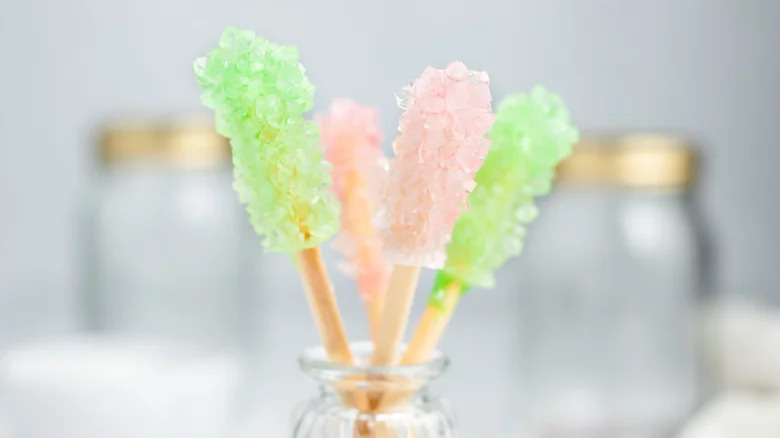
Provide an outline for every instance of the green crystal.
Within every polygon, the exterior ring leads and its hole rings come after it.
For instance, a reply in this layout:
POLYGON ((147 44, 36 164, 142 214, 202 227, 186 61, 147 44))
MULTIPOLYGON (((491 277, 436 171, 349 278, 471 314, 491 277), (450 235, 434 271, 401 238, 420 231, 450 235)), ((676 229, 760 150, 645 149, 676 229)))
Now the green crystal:
POLYGON ((538 214, 533 198, 550 192, 555 166, 571 152, 572 145, 578 140, 578 130, 571 124, 567 108, 561 98, 540 87, 535 87, 529 95, 519 94, 508 96, 499 106, 494 124, 489 134, 492 143, 483 165, 476 175, 477 186, 468 198, 471 207, 462 214, 456 223, 447 251, 446 265, 438 274, 431 297, 433 303, 440 302, 441 290, 452 282, 460 283, 464 292, 469 286, 492 287, 494 283, 494 270, 504 264, 507 259, 521 252, 528 225, 538 214))
POLYGON ((221 37, 218 48, 202 59, 195 62, 195 71, 202 90, 202 103, 215 111, 217 131, 231 140, 235 180, 234 187, 245 206, 255 231, 263 237, 263 245, 270 251, 292 252, 316 246, 331 237, 338 229, 339 206, 330 189, 331 181, 328 164, 324 161, 319 146, 319 132, 315 123, 304 118, 303 114, 311 109, 314 88, 306 76, 295 47, 281 46, 256 36, 252 31, 227 28, 221 37))

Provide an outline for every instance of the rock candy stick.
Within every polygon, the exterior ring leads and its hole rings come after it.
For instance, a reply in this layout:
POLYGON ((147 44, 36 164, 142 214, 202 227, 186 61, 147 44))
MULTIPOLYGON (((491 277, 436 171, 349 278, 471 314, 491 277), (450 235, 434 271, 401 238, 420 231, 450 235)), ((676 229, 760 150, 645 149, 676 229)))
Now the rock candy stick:
POLYGON ((399 98, 399 106, 405 110, 399 121, 399 135, 393 145, 395 156, 391 161, 385 200, 385 210, 387 230, 385 245, 386 252, 395 266, 392 272, 381 320, 378 341, 372 359, 374 365, 384 365, 397 362, 400 343, 408 318, 420 267, 441 268, 445 257, 444 249, 456 220, 468 206, 467 199, 469 193, 474 187, 474 178, 491 143, 485 135, 493 121, 487 73, 470 71, 462 62, 455 62, 442 69, 427 68, 416 81, 403 89, 399 98))
POLYGON ((470 209, 462 214, 455 226, 451 241, 447 247, 447 260, 438 274, 429 303, 402 359, 403 364, 426 361, 438 342, 461 295, 471 286, 492 287, 494 282, 493 272, 509 258, 520 253, 527 226, 538 214, 533 198, 549 193, 556 165, 571 152, 572 145, 578 140, 578 131, 570 122, 567 108, 559 97, 538 86, 528 95, 518 94, 507 97, 499 106, 495 122, 489 134, 492 141, 491 149, 476 177, 477 186, 469 196, 470 209))
POLYGON ((358 289, 366 307, 372 338, 376 341, 384 296, 388 282, 390 267, 382 252, 382 236, 375 222, 387 176, 387 161, 381 149, 382 137, 378 121, 378 110, 373 107, 367 107, 346 99, 337 99, 332 102, 328 113, 321 115, 317 118, 326 160, 330 162, 334 190, 341 204, 341 228, 333 245, 345 255, 345 270, 355 277, 358 289))
POLYGON ((266 250, 293 253, 298 263, 312 312, 330 359, 335 363, 351 364, 353 360, 331 285, 317 246, 332 236, 338 229, 339 205, 330 189, 331 179, 327 165, 318 146, 319 136, 316 124, 302 117, 312 106, 313 87, 298 60, 298 52, 295 47, 281 46, 256 36, 250 31, 228 28, 222 35, 218 48, 196 62, 195 71, 201 87, 203 104, 215 111, 217 130, 231 141, 235 178, 234 187, 245 206, 255 231, 262 236, 266 250))

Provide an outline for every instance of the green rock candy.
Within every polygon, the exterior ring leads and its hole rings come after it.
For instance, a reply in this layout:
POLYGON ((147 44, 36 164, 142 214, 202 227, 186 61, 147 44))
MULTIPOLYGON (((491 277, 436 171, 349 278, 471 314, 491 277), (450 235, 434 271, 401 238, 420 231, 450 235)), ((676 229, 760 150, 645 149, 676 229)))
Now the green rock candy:
POLYGON ((269 251, 292 252, 316 246, 331 237, 338 229, 339 206, 330 189, 331 181, 328 164, 324 161, 318 145, 319 133, 315 122, 304 119, 303 114, 311 109, 314 87, 307 79, 296 48, 277 45, 255 35, 250 31, 227 28, 222 36, 218 48, 195 63, 195 71, 202 90, 202 102, 216 112, 216 125, 219 133, 229 138, 232 146, 235 181, 234 186, 250 217, 250 221, 257 233, 264 237, 263 244, 269 251))
POLYGON ((464 292, 469 286, 491 287, 494 283, 493 271, 498 268, 509 258, 521 252, 527 226, 538 214, 533 198, 550 192, 555 166, 571 152, 572 145, 578 140, 578 131, 570 122, 567 109, 561 98, 537 86, 530 95, 516 94, 505 98, 499 106, 494 124, 488 135, 493 141, 483 164, 476 176, 477 186, 468 198, 470 209, 464 212, 456 223, 447 251, 446 265, 438 274, 431 299, 432 303, 440 303, 444 287, 451 282, 459 282, 464 292))

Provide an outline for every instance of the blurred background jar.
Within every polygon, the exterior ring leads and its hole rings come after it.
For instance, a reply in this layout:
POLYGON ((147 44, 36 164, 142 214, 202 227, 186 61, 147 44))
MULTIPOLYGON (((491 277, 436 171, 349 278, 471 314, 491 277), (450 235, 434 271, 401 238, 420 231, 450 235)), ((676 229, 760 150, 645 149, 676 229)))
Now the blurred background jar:
POLYGON ((255 317, 255 292, 252 288, 248 255, 258 243, 251 238, 244 214, 232 190, 230 147, 227 141, 216 133, 211 121, 195 118, 149 120, 107 124, 102 130, 97 148, 99 167, 85 216, 84 245, 86 249, 85 274, 84 318, 89 329, 116 334, 151 337, 243 353, 251 345, 249 324, 255 317))
POLYGON ((209 121, 193 118, 115 122, 102 128, 96 150, 97 166, 82 213, 79 246, 82 254, 81 329, 67 335, 29 341, 7 352, 0 370, 0 381, 10 414, 12 431, 19 436, 46 438, 57 436, 98 437, 110 432, 111 436, 180 437, 221 438, 234 430, 254 392, 252 370, 258 357, 259 315, 258 292, 251 268, 259 249, 232 190, 230 147, 209 121))
POLYGON ((520 291, 518 356, 520 412, 523 416, 524 437, 667 437, 698 404, 701 388, 697 362, 697 326, 699 309, 706 296, 710 252, 703 223, 696 207, 694 188, 697 160, 693 150, 682 139, 661 135, 639 134, 613 137, 584 139, 558 170, 558 185, 550 197, 542 201, 540 217, 529 235, 525 253, 518 263, 520 291))

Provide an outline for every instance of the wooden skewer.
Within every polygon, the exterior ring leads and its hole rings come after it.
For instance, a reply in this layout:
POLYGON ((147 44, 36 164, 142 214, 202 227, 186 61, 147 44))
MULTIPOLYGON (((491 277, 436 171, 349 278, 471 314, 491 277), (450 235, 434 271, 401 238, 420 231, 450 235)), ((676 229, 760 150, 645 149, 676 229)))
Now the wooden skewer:
POLYGON ((371 360, 372 365, 379 366, 390 365, 398 362, 399 349, 407 324, 420 271, 419 267, 397 265, 392 271, 382 310, 379 332, 371 360))
MULTIPOLYGON (((329 360, 334 363, 350 365, 354 362, 334 293, 318 248, 311 248, 296 253, 296 257, 303 280, 307 298, 329 360)), ((385 425, 379 424, 369 430, 364 423, 359 421, 354 431, 355 437, 390 438, 395 436, 385 425)), ((340 392, 343 401, 363 411, 368 411, 368 401, 365 393, 361 389, 353 390, 342 390, 340 392)), ((413 268, 401 277, 406 279, 405 283, 411 282, 411 297, 419 274, 419 268, 413 268)), ((401 336, 408 317, 408 309, 401 327, 401 336)))
MULTIPOLYGON (((456 283, 451 283, 446 287, 444 300, 441 305, 428 305, 425 310, 413 334, 409 344, 401 360, 401 365, 408 365, 420 363, 427 361, 439 342, 446 328, 461 295, 461 286, 456 283)), ((403 391, 388 391, 369 398, 372 409, 379 412, 387 408, 407 401, 414 396, 417 390, 405 390, 403 391)))
POLYGON ((295 255, 303 281, 308 302, 329 360, 334 363, 346 365, 352 365, 354 361, 335 296, 318 247, 298 251, 295 255))
MULTIPOLYGON (((329 360, 334 363, 346 365, 353 365, 354 361, 332 287, 319 251, 317 247, 296 252, 296 258, 300 270, 309 304, 329 360)), ((368 410, 368 399, 365 392, 355 384, 347 381, 342 382, 338 390, 342 403, 364 412, 368 410)), ((357 423, 353 434, 357 438, 384 438, 389 435, 383 433, 383 429, 366 429, 362 421, 357 423)))
MULTIPOLYGON (((401 365, 410 365, 427 361, 439 342, 446 328, 461 295, 461 286, 455 282, 446 286, 444 300, 441 305, 428 305, 425 310, 413 334, 409 344, 401 360, 401 365)), ((388 392, 371 397, 369 401, 375 411, 381 411, 400 402, 404 402, 414 396, 416 391, 411 390, 396 392, 388 392)))
MULTIPOLYGON (((372 341, 376 344, 378 335, 384 298, 385 294, 385 290, 373 290, 369 301, 365 301, 365 305, 372 341)), ((347 192, 344 205, 348 205, 355 215, 365 218, 374 216, 372 206, 367 197, 367 193, 363 190, 352 190, 347 192)), ((346 174, 346 185, 350 187, 367 187, 368 183, 357 170, 352 170, 346 174)), ((360 224, 359 235, 372 235, 376 233, 375 225, 371 221, 367 220, 360 224)), ((360 257, 365 256, 360 248, 360 257)), ((370 249, 366 256, 371 257, 370 249)), ((377 288, 383 288, 386 286, 377 286, 377 288)))
POLYGON ((370 330, 371 338, 375 345, 378 343, 382 311, 384 300, 384 294, 372 296, 370 301, 365 301, 365 307, 370 330))
POLYGON ((436 347, 444 332, 456 306, 461 296, 461 288, 458 283, 452 282, 445 289, 445 296, 443 304, 443 309, 435 305, 428 305, 425 310, 417 327, 414 332, 403 357, 400 363, 405 365, 419 363, 429 360, 430 356, 436 347))

